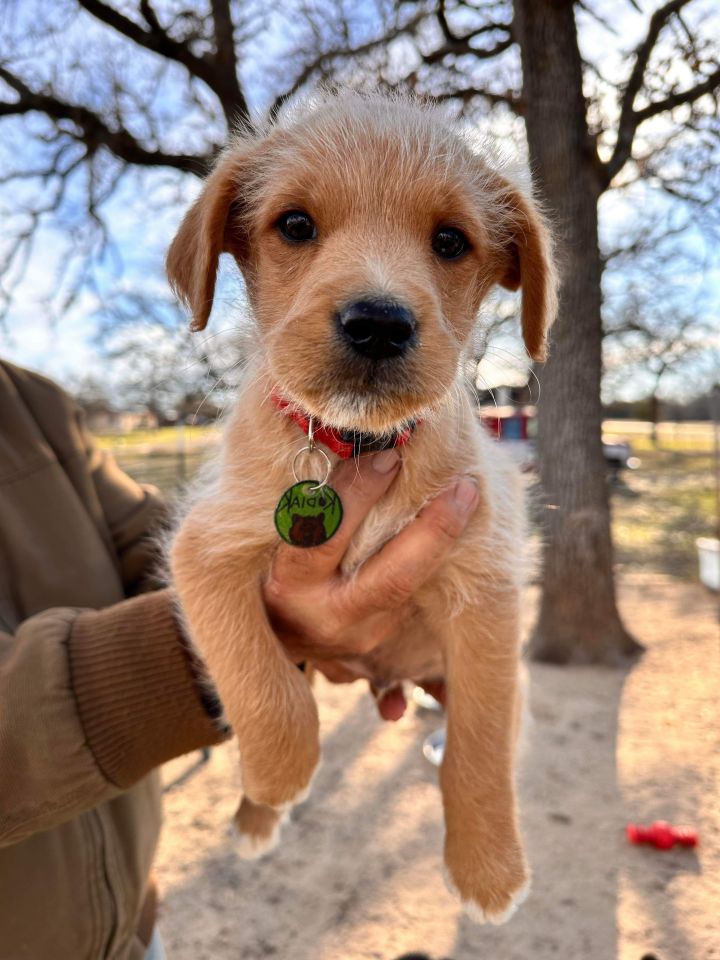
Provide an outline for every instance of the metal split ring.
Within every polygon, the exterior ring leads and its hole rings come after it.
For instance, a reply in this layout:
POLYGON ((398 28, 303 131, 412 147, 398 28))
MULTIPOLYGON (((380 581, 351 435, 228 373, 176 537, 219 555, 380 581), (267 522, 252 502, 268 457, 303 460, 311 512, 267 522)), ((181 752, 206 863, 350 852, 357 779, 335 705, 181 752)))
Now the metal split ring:
POLYGON ((296 464, 299 457, 304 453, 315 454, 320 454, 325 461, 326 471, 324 478, 320 483, 309 488, 309 492, 315 492, 323 488, 327 483, 332 467, 330 459, 323 449, 317 446, 314 440, 310 437, 309 444, 300 449, 295 455, 293 459, 291 468, 294 479, 296 483, 301 482, 296 473, 296 464))

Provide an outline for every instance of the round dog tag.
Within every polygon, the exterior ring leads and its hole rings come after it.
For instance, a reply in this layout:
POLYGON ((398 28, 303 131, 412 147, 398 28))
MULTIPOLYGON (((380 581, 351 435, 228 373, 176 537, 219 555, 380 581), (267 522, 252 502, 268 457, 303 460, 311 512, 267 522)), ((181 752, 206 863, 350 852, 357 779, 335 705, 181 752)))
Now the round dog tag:
POLYGON ((290 545, 301 547, 314 547, 327 542, 337 531, 341 523, 343 515, 342 503, 337 493, 327 484, 321 485, 315 480, 303 480, 296 483, 281 496, 275 511, 275 526, 281 538, 290 545))

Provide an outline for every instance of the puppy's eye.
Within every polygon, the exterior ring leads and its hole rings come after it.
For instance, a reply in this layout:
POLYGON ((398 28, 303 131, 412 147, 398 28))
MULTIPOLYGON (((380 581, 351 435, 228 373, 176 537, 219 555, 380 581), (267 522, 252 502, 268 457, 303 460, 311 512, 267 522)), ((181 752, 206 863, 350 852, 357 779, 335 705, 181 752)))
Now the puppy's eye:
POLYGON ((445 259, 452 260, 457 258, 467 250, 470 245, 468 240, 464 233, 457 229, 449 227, 441 227, 434 235, 432 241, 432 248, 437 255, 445 259))
POLYGON ((300 243, 315 239, 317 235, 316 227, 312 219, 309 215, 302 211, 295 210, 282 215, 277 222, 278 228, 283 236, 288 240, 294 243, 300 243))

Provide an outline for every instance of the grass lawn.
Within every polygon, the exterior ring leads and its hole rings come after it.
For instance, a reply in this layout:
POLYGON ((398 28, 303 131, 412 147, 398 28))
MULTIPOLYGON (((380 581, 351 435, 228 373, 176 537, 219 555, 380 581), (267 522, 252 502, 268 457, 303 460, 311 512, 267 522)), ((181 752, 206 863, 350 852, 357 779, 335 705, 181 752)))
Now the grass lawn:
POLYGON ((649 450, 640 454, 641 464, 638 470, 625 472, 622 484, 614 489, 612 496, 613 526, 617 561, 622 568, 661 572, 685 579, 697 579, 697 557, 695 543, 696 537, 712 535, 715 500, 712 456, 708 454, 685 453, 665 450, 649 450))
POLYGON ((715 468, 713 454, 713 426, 709 423, 664 423, 657 425, 658 446, 653 445, 650 424, 636 421, 605 421, 603 432, 609 439, 627 439, 640 460, 640 469, 624 472, 621 483, 612 492, 613 528, 617 561, 621 568, 665 573, 684 579, 697 579, 697 557, 695 543, 697 537, 715 535, 715 468))
POLYGON ((105 435, 96 438, 100 447, 111 452, 122 469, 139 482, 156 485, 165 495, 170 496, 182 489, 183 484, 191 479, 218 444, 221 432, 219 426, 203 426, 169 427, 151 431, 144 430, 122 435, 105 435))
MULTIPOLYGON (((711 434, 683 436, 682 425, 669 425, 660 434, 662 449, 654 449, 648 434, 641 431, 625 431, 614 425, 605 433, 629 438, 641 462, 637 470, 624 472, 622 481, 612 492, 613 525, 619 568, 667 573, 682 579, 697 579, 696 537, 713 535, 715 493, 711 434), (686 443, 686 450, 678 449, 686 443)), ((156 484, 168 497, 182 488, 218 444, 220 433, 216 426, 185 427, 183 434, 175 428, 139 432, 120 437, 100 437, 99 445, 112 451, 122 468, 140 482, 156 484)))
POLYGON ((189 425, 182 427, 166 427, 150 430, 138 430, 123 434, 112 434, 95 436, 96 441, 101 448, 112 450, 115 454, 119 451, 137 451, 149 446, 154 449, 165 448, 173 450, 182 442, 189 446, 207 443, 220 438, 221 428, 215 424, 198 426, 189 425))

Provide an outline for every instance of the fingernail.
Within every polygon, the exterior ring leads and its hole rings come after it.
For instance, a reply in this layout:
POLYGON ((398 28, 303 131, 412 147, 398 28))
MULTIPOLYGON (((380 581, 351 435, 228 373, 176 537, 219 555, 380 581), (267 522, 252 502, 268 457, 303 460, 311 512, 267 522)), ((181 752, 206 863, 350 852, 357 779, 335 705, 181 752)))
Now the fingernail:
POLYGON ((391 472, 397 465, 400 459, 398 452, 394 449, 389 449, 375 454, 372 459, 373 469, 377 472, 385 475, 391 472))
POLYGON ((479 491, 476 483, 471 477, 464 477, 459 480, 455 487, 455 502, 459 508, 463 513, 469 513, 476 504, 479 496, 479 491))

